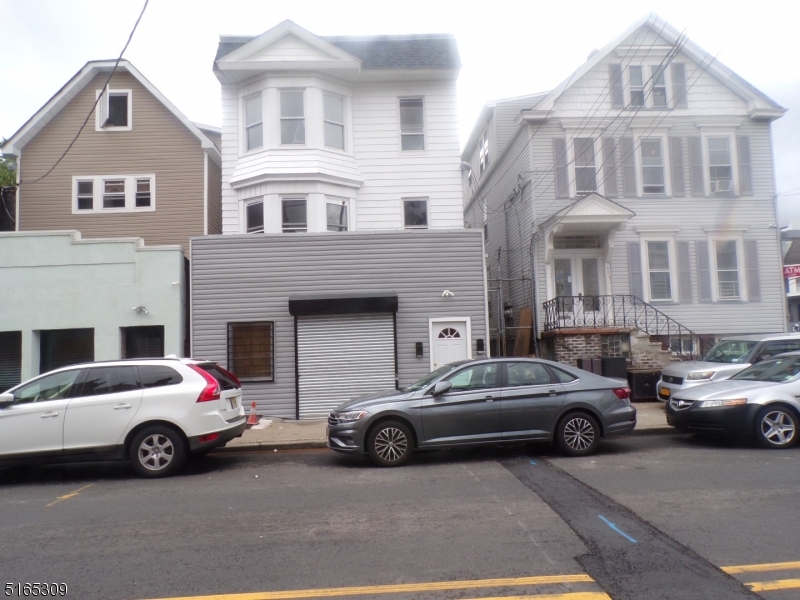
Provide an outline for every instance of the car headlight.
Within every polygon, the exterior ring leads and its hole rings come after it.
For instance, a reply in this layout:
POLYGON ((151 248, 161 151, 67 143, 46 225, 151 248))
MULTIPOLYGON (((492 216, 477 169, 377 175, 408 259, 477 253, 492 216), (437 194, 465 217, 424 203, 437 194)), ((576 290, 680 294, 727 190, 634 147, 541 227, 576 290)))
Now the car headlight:
POLYGON ((686 375, 685 380, 703 380, 710 379, 714 376, 714 371, 698 371, 696 372, 691 372, 686 375))
POLYGON ((351 411, 353 412, 336 413, 336 416, 339 423, 346 423, 353 422, 357 421, 367 415, 367 411, 351 411))
POLYGON ((731 406, 743 405, 747 403, 747 398, 738 398, 740 399, 720 400, 712 400, 702 401, 696 404, 698 408, 726 407, 731 406))

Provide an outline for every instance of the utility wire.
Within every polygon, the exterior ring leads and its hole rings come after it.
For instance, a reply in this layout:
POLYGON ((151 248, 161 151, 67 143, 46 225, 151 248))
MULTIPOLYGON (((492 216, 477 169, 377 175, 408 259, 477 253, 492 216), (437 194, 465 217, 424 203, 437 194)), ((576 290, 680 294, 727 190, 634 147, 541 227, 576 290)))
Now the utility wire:
MULTIPOLYGON (((40 177, 30 180, 19 181, 18 185, 37 183, 47 177, 57 167, 74 145, 94 112, 98 103, 105 95, 101 93, 97 97, 90 110, 78 131, 68 146, 55 163, 40 177)), ((114 66, 102 89, 105 90, 108 86, 125 52, 128 47, 149 3, 149 0, 145 0, 143 7, 123 48, 115 62, 114 66)))

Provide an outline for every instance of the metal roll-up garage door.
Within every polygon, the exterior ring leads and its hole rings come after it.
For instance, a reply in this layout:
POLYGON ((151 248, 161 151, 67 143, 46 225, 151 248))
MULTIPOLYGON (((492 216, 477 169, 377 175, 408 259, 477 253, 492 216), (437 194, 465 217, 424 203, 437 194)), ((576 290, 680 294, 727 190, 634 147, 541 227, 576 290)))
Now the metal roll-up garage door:
POLYGON ((394 389, 396 385, 396 364, 394 318, 393 313, 374 313, 370 314, 320 315, 297 316, 298 401, 300 419, 324 417, 340 403, 368 392, 394 389))

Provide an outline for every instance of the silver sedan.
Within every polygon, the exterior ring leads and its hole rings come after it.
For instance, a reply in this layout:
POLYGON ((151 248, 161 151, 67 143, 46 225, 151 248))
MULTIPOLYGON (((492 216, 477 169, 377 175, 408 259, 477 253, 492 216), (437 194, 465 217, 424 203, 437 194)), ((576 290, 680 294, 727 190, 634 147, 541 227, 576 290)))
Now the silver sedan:
POLYGON ((764 447, 780 449, 794 446, 798 441, 798 431, 800 424, 800 352, 791 352, 760 362, 744 370, 727 380, 683 390, 672 397, 667 405, 667 419, 669 424, 680 429, 702 432, 716 432, 755 437, 764 447))

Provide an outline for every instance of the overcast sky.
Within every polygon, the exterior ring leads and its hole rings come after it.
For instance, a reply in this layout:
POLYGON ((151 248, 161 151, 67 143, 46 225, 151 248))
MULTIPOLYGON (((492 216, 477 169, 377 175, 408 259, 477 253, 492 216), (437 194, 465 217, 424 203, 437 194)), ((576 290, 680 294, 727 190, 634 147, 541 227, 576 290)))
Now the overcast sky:
MULTIPOLYGON (((632 0, 520 0, 461 1, 405 0, 398 2, 347 0, 151 0, 125 56, 192 121, 220 125, 220 87, 211 69, 219 34, 257 35, 288 18, 317 35, 356 35, 422 33, 451 33, 456 36, 463 64, 458 83, 460 132, 463 146, 483 105, 488 101, 552 89, 585 61, 591 50, 602 47, 638 19, 652 11, 687 33, 689 38, 790 111, 773 125, 781 223, 800 218, 800 50, 796 39, 800 4, 797 0, 727 0, 671 0, 647 2, 632 0)), ((145 0, 0 0, 0 15, 5 26, 0 39, 0 136, 9 137, 89 60, 117 58, 145 0)))

